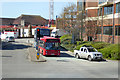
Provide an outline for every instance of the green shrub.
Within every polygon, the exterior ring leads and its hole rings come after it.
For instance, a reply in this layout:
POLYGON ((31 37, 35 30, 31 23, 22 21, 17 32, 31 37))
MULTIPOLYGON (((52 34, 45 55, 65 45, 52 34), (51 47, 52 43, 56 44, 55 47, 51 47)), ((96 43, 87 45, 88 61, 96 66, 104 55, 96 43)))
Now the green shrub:
POLYGON ((111 59, 118 60, 120 59, 120 49, 119 51, 120 47, 120 44, 112 44, 104 48, 99 50, 103 55, 104 59, 105 58, 111 59))
POLYGON ((111 45, 109 43, 101 42, 94 42, 96 43, 92 43, 92 46, 97 49, 98 49, 98 50, 108 46, 109 45, 111 45))
POLYGON ((76 46, 75 50, 76 49, 79 50, 81 46, 82 47, 84 45, 90 46, 91 45, 92 46, 91 42, 88 43, 88 42, 83 43, 85 42, 81 43, 81 45, 76 46))
POLYGON ((61 43, 64 43, 64 41, 71 40, 72 38, 72 36, 70 35, 62 35, 64 36, 60 37, 61 43))
POLYGON ((61 40, 67 37, 72 36, 70 35, 64 35, 60 37, 60 41, 61 40))

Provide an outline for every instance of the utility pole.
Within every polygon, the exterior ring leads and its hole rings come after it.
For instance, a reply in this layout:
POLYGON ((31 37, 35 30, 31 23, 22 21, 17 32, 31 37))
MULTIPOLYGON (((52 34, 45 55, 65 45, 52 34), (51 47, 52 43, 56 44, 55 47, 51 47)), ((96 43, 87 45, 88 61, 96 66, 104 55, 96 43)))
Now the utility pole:
POLYGON ((113 1, 113 22, 112 35, 112 42, 114 45, 114 30, 115 24, 114 13, 115 9, 114 11, 114 4, 115 4, 114 0, 113 1))
POLYGON ((101 8, 102 12, 101 16, 102 15, 101 27, 101 41, 102 43, 103 31, 103 8, 102 9, 101 8))

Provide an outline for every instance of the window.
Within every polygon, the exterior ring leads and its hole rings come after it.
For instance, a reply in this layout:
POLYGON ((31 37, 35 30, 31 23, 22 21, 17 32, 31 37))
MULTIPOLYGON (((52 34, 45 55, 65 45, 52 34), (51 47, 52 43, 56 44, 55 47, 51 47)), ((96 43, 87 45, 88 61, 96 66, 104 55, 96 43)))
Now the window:
POLYGON ((82 11, 83 7, 82 9, 83 5, 83 2, 78 2, 78 7, 79 11, 82 11))
POLYGON ((94 49, 96 48, 88 48, 88 51, 91 52, 98 52, 94 49))
POLYGON ((87 9, 86 11, 86 16, 87 14, 87 9))
POLYGON ((105 2, 107 2, 107 0, 99 0, 99 4, 101 4, 105 2))
POLYGON ((97 34, 101 34, 101 26, 98 26, 97 29, 97 34))
POLYGON ((112 35, 112 26, 107 26, 102 28, 105 28, 103 30, 103 34, 108 35, 112 35))
POLYGON ((115 26, 115 35, 120 36, 120 26, 115 26))
POLYGON ((85 48, 84 51, 85 52, 87 53, 87 50, 85 48))
POLYGON ((102 14, 102 8, 99 8, 98 11, 98 16, 101 16, 102 14))
POLYGON ((120 13, 120 3, 117 3, 116 6, 116 13, 120 13))
POLYGON ((100 15, 99 10, 101 9, 98 9, 98 17, 100 15))
POLYGON ((106 7, 104 7, 104 15, 112 14, 113 12, 113 4, 112 6, 106 7))
POLYGON ((55 42, 50 43, 46 42, 45 45, 45 49, 48 50, 59 50, 59 45, 61 44, 57 43, 53 43, 55 42))
POLYGON ((81 48, 81 51, 83 51, 83 48, 81 48))

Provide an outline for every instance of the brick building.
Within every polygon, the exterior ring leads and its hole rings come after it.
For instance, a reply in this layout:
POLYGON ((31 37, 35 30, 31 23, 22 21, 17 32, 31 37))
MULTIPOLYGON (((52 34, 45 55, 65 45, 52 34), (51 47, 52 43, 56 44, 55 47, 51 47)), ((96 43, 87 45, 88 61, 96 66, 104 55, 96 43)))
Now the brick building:
POLYGON ((31 34, 31 36, 34 35, 34 28, 38 27, 43 28, 49 28, 47 27, 48 23, 49 20, 46 19, 38 15, 23 15, 22 13, 22 15, 16 18, 0 18, 0 29, 1 27, 3 32, 4 30, 11 31, 18 31, 19 33, 19 37, 29 37, 30 35, 28 34, 31 34))
POLYGON ((102 41, 110 43, 120 43, 120 16, 119 17, 120 13, 120 1, 118 0, 112 1, 114 0, 104 0, 104 3, 103 0, 99 1, 101 0, 84 0, 81 2, 80 2, 81 0, 78 0, 77 2, 77 6, 81 6, 82 4, 82 9, 77 9, 79 10, 78 12, 82 11, 83 13, 83 21, 84 25, 82 27, 81 25, 83 31, 82 35, 84 40, 90 41, 94 40, 95 41, 102 41))

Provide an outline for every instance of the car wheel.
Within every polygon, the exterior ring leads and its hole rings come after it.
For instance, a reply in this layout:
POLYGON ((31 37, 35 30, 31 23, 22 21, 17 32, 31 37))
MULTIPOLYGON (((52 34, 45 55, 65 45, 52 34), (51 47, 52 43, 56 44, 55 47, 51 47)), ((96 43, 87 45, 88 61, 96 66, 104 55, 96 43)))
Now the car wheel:
POLYGON ((91 56, 88 56, 88 60, 91 61, 92 61, 92 60, 91 56))
POLYGON ((78 54, 75 55, 75 56, 78 60, 80 58, 78 54))

